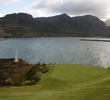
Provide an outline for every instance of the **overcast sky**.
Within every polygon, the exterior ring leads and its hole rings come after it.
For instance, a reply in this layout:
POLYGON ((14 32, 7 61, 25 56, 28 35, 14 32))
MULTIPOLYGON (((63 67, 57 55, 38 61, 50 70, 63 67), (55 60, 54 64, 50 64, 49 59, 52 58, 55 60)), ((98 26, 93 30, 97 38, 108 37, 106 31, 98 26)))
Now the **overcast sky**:
POLYGON ((0 0, 0 17, 1 17, 7 14, 14 13, 23 12, 28 13, 32 15, 34 16, 32 17, 44 17, 56 15, 64 13, 66 13, 71 16, 80 16, 84 15, 89 14, 99 17, 101 20, 105 20, 110 18, 110 0, 0 0))

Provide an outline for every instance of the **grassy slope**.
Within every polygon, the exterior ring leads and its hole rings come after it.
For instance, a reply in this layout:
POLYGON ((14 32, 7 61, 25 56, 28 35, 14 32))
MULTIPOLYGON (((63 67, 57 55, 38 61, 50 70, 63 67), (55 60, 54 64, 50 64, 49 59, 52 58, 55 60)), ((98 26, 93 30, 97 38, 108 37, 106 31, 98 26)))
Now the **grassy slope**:
POLYGON ((56 65, 52 66, 50 71, 49 72, 42 76, 42 80, 35 86, 26 87, 22 87, 4 88, 0 88, 0 100, 45 100, 43 99, 48 100, 110 100, 110 71, 102 68, 86 66, 76 65, 56 65))

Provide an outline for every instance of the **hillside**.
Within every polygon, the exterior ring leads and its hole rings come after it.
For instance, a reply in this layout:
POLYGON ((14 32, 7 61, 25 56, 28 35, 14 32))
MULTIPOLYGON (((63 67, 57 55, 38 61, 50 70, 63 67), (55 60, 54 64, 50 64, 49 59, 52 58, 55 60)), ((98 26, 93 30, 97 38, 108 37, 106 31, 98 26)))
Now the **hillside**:
POLYGON ((36 86, 27 87, 23 87, 5 88, 0 88, 0 99, 5 100, 44 100, 44 99, 49 100, 109 100, 110 98, 110 70, 98 67, 86 66, 78 65, 74 65, 70 64, 72 65, 53 65, 48 72, 42 76, 42 80, 37 83, 36 86))
POLYGON ((33 16, 26 13, 17 13, 19 14, 13 13, 15 14, 8 14, 1 18, 0 19, 0 37, 14 38, 15 37, 56 37, 73 36, 84 37, 86 36, 91 37, 95 37, 99 36, 104 37, 110 37, 109 31, 110 33, 110 31, 108 27, 106 27, 105 23, 98 18, 94 16, 90 15, 81 16, 75 17, 71 17, 64 13, 64 14, 54 16, 50 17, 43 17, 33 18, 33 16))
POLYGON ((13 59, 0 59, 0 86, 8 86, 12 84, 14 78, 17 78, 19 76, 20 77, 21 76, 26 72, 32 67, 32 65, 20 59, 18 64, 18 61, 17 63, 13 61, 15 60, 13 59))
POLYGON ((46 73, 48 70, 48 66, 45 64, 37 63, 39 64, 32 65, 34 64, 29 64, 29 63, 21 59, 18 60, 18 62, 13 61, 16 59, 12 58, 9 58, 11 59, 0 59, 0 87, 7 86, 15 86, 30 85, 35 85, 37 81, 38 82, 40 80, 40 76, 44 73, 46 73))

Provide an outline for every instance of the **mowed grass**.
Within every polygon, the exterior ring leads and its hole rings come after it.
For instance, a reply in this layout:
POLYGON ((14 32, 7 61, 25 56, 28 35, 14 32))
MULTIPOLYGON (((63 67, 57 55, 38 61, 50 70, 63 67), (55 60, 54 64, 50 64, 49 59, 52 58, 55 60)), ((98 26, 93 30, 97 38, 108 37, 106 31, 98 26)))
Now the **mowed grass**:
POLYGON ((59 65, 55 65, 51 66, 49 71, 41 77, 43 79, 34 86, 30 86, 24 87, 26 86, 18 87, 6 87, 0 88, 0 100, 110 100, 110 70, 104 69, 104 68, 88 66, 79 65, 67 64, 63 64, 59 65))

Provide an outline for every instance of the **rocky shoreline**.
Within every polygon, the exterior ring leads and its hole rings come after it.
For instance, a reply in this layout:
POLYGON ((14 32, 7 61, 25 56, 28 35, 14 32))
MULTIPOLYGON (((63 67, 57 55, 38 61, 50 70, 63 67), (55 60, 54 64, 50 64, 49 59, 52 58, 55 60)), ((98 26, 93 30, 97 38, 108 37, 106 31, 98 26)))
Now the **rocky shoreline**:
POLYGON ((0 38, 0 41, 2 41, 6 39, 7 38, 0 38))

